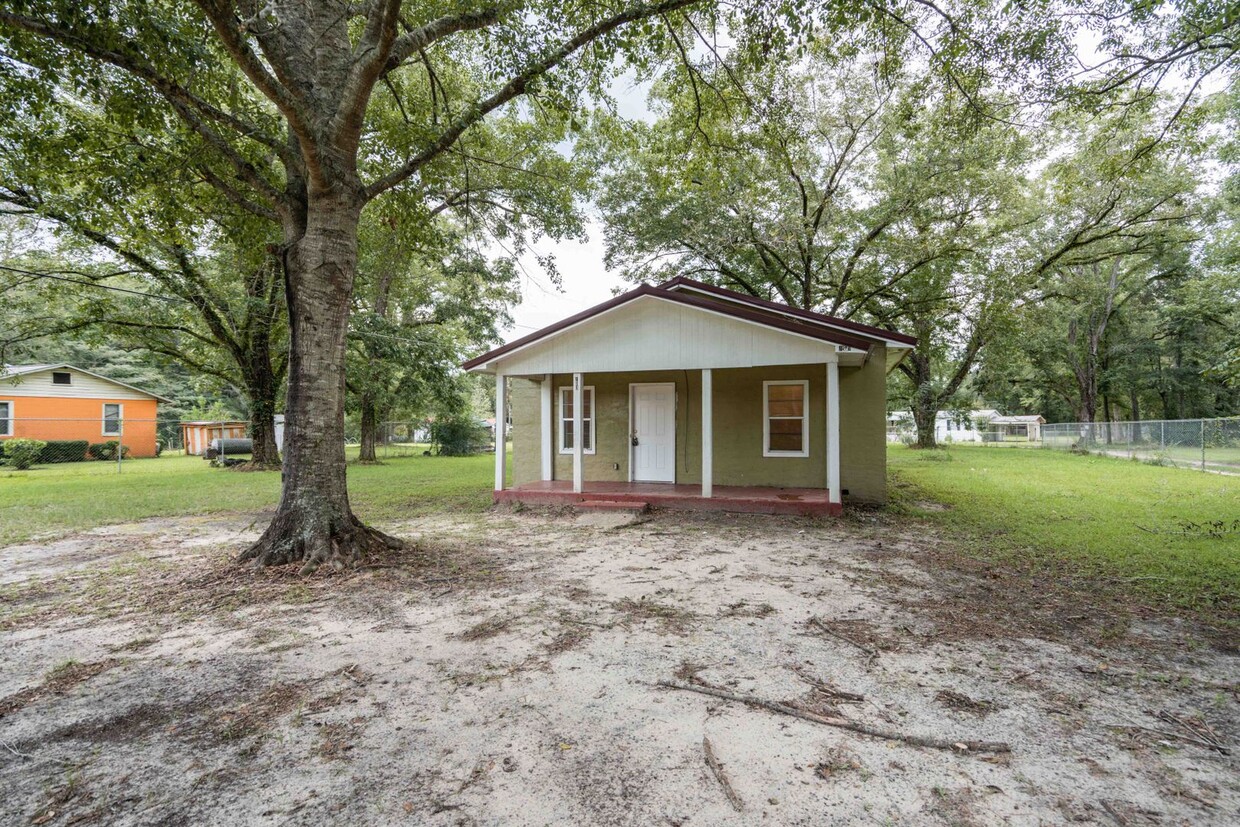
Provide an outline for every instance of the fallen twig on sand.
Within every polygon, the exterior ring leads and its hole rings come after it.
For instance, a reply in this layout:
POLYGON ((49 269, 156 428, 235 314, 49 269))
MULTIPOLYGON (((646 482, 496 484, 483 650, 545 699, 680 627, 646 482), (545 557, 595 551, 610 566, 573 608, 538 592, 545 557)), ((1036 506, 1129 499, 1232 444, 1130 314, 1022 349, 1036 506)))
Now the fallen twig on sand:
POLYGON ((656 685, 660 687, 694 692, 741 703, 823 725, 835 727, 882 739, 905 742, 912 745, 952 751, 969 751, 999 753, 1010 752, 1010 746, 1003 742, 971 741, 956 741, 906 734, 869 726, 840 717, 819 715, 790 705, 766 700, 750 695, 738 694, 706 685, 689 685, 666 681, 658 681, 656 685))
POLYGON ((789 667, 795 674, 819 693, 835 701, 849 703, 864 703, 865 699, 863 695, 838 689, 832 684, 816 677, 799 665, 794 664, 789 667))
POLYGON ((880 656, 879 650, 873 647, 861 643, 846 635, 830 628, 817 618, 810 618, 809 623, 817 629, 830 636, 847 643, 865 653, 868 657, 867 666, 880 656))
POLYGON ((0 741, 0 746, 2 746, 8 751, 14 755, 25 760, 32 760, 33 756, 19 751, 7 742, 0 741))
MULTIPOLYGON (((0 741, 0 745, 15 756, 24 760, 33 760, 35 756, 19 751, 12 745, 4 741, 0 741)), ((75 766, 74 762, 63 759, 53 757, 48 760, 67 766, 75 766)))
POLYGON ((1101 806, 1115 819, 1118 824, 1123 825, 1129 825, 1129 820, 1116 810, 1111 803, 1104 799, 1100 799, 1101 806))
POLYGON ((1162 710, 1156 713, 1147 710, 1147 714, 1158 719, 1177 726, 1189 734, 1169 733, 1184 740, 1188 740, 1199 745, 1216 751, 1223 755, 1229 755, 1230 751, 1215 731, 1202 720, 1187 719, 1166 710, 1162 710))
POLYGON ((738 812, 744 812, 744 802, 735 791, 726 775, 722 766, 715 754, 709 738, 704 736, 703 745, 705 760, 713 775, 719 783, 732 806, 738 812))

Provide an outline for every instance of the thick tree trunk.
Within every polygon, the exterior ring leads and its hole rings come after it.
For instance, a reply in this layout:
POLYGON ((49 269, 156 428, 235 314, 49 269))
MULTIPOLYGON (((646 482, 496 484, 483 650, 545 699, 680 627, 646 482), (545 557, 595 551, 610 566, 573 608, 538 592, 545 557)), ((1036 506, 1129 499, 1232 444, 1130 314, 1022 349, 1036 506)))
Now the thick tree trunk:
POLYGON ((372 396, 368 391, 362 394, 360 405, 361 413, 361 444, 359 458, 359 462, 372 463, 378 462, 376 455, 376 440, 378 425, 376 407, 372 396))
POLYGON ((931 359, 929 354, 916 351, 906 358, 906 364, 902 364, 901 368, 911 381, 915 389, 911 402, 912 413, 917 433, 916 447, 930 449, 937 447, 935 431, 935 423, 940 403, 940 396, 933 390, 931 359))
POLYGON ((278 470, 280 466, 280 448, 276 439, 274 421, 277 391, 277 380, 271 368, 271 358, 269 349, 261 344, 256 346, 246 370, 247 392, 249 399, 249 432, 253 444, 249 468, 278 470))
POLYGON ((249 430, 252 443, 252 450, 249 468, 265 470, 280 470, 280 457, 274 425, 274 401, 270 399, 259 401, 251 396, 249 430))
POLYGON ((937 448, 935 429, 935 423, 937 415, 937 410, 931 410, 920 404, 914 404, 913 416, 916 427, 917 439, 916 444, 917 448, 937 448))
POLYGON ((285 252, 285 273, 290 326, 289 388, 286 409, 284 483, 277 513, 259 541, 241 555, 241 560, 253 560, 258 565, 301 563, 304 574, 327 562, 337 569, 357 563, 369 554, 401 545, 397 540, 363 525, 352 513, 347 492, 344 423, 345 381, 345 340, 357 253, 357 229, 361 204, 351 194, 338 192, 312 196, 307 206, 305 231, 285 252))

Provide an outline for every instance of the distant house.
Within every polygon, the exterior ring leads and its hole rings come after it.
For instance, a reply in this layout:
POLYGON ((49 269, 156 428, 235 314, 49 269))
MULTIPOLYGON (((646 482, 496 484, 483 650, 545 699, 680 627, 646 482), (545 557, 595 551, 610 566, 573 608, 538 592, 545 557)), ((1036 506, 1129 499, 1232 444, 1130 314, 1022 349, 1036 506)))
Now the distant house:
POLYGON ((1013 415, 1011 416, 995 416, 990 420, 986 440, 999 442, 1006 441, 1018 441, 1041 442, 1041 426, 1045 424, 1045 419, 1039 415, 1013 415))
POLYGON ((611 507, 636 503, 678 508, 812 514, 840 513, 844 501, 879 502, 886 500, 885 393, 887 376, 917 341, 913 337, 756 298, 679 277, 656 287, 642 286, 464 363, 465 369, 497 377, 497 421, 512 421, 513 485, 508 487, 503 440, 497 440, 495 501, 611 507))
POLYGON ((38 364, 32 365, 5 366, 0 372, 0 440, 11 438, 29 438, 47 441, 72 440, 96 443, 118 440, 128 447, 132 457, 152 457, 156 455, 157 432, 156 425, 158 403, 171 400, 133 386, 69 364, 38 364))
MULTIPOLYGON (((935 423, 935 442, 973 442, 982 441, 982 431, 977 430, 979 423, 984 425, 998 415, 998 411, 991 409, 979 409, 970 411, 957 411, 941 410, 937 412, 935 423)), ((916 428, 911 411, 895 411, 889 413, 887 419, 888 442, 900 442, 906 437, 916 437, 916 428)))

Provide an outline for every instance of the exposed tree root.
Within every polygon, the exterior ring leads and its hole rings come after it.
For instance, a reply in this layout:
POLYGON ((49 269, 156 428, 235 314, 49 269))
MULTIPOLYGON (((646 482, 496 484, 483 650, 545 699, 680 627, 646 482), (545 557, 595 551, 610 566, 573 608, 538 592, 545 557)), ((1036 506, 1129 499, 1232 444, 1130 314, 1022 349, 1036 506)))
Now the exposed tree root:
POLYGON ((310 574, 325 564, 338 571, 359 566, 366 561, 387 551, 402 548, 403 541, 364 524, 350 513, 341 521, 315 520, 295 509, 277 514, 260 539, 238 557, 238 562, 253 562, 255 567, 301 564, 300 574, 310 574))
POLYGON ((242 472, 259 471, 263 472, 278 471, 282 470, 282 466, 280 462, 262 462, 250 461, 236 466, 232 466, 228 469, 232 471, 242 472))

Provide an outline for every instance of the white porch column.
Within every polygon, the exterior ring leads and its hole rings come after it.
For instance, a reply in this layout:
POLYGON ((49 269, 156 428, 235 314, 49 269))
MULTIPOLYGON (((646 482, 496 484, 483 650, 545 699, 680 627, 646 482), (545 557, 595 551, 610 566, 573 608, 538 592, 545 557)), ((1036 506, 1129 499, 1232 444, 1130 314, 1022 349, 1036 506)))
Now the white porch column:
POLYGON ((834 360, 826 364, 826 376, 827 382, 826 399, 827 415, 826 419, 827 465, 826 471, 829 503, 841 503, 840 456, 840 422, 838 362, 834 360))
POLYGON ((701 435, 702 440, 701 455, 701 496, 705 498, 713 497, 713 382, 711 369, 703 369, 701 373, 702 391, 702 408, 701 435))
POLYGON ((544 374, 540 392, 541 396, 540 400, 541 410, 540 418, 542 451, 541 462, 541 477, 543 481, 550 481, 553 477, 553 461, 556 438, 556 429, 553 417, 553 374, 544 374))
POLYGON ((583 427, 583 392, 582 373, 573 373, 573 493, 581 493, 583 489, 584 473, 583 464, 584 450, 583 427))
POLYGON ((506 378, 502 373, 496 372, 495 435, 495 451, 496 455, 495 470, 495 491, 501 491, 505 488, 506 474, 506 378))

